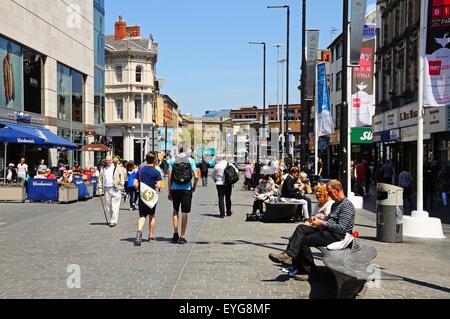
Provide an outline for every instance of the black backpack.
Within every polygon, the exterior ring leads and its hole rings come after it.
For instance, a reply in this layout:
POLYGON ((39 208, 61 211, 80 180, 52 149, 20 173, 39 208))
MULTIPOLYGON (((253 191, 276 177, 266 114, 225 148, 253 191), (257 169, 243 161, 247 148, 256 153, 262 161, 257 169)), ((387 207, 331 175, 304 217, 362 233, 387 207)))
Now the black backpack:
POLYGON ((225 184, 227 185, 231 185, 236 184, 239 180, 239 176, 235 169, 233 165, 227 164, 227 166, 224 171, 225 180, 225 184))
POLYGON ((172 178, 174 182, 180 185, 186 184, 191 182, 193 175, 192 168, 191 170, 191 165, 188 158, 178 157, 175 160, 173 167, 172 174, 172 178))

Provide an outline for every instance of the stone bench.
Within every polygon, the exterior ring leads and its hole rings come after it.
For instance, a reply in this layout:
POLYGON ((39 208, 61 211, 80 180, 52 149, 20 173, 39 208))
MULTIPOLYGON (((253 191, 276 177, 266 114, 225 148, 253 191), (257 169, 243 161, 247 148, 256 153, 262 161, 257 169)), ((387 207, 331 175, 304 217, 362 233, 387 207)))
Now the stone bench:
POLYGON ((367 282, 381 279, 381 270, 370 263, 376 256, 377 252, 375 248, 362 244, 356 239, 353 240, 352 247, 343 250, 333 251, 328 250, 326 247, 315 247, 323 253, 323 261, 326 267, 332 271, 336 280, 337 288, 337 299, 352 299, 363 296, 365 290, 365 286, 367 282))

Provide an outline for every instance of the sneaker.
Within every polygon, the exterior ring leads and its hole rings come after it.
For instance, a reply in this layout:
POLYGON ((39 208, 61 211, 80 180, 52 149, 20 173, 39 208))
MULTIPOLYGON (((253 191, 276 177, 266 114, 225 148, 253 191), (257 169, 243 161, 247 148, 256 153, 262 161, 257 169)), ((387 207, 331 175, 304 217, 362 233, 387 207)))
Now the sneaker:
POLYGON ((285 267, 281 268, 281 271, 286 274, 288 274, 295 270, 293 266, 289 267, 285 267))
POLYGON ((288 275, 291 277, 295 278, 297 275, 299 271, 298 269, 292 269, 292 270, 288 272, 288 275))
POLYGON ((187 244, 187 243, 186 239, 181 237, 178 242, 178 244, 187 244))
POLYGON ((346 249, 350 244, 353 240, 354 238, 351 234, 347 233, 345 237, 342 241, 336 242, 333 243, 327 246, 327 249, 330 250, 334 251, 335 250, 339 250, 346 249))
POLYGON ((288 266, 292 266, 292 257, 291 257, 285 252, 280 253, 282 254, 275 254, 273 253, 269 254, 269 259, 274 262, 276 263, 280 263, 288 266))
POLYGON ((110 222, 109 227, 114 228, 118 225, 115 223, 111 223, 110 222))
POLYGON ((142 232, 138 231, 136 237, 134 244, 136 246, 141 246, 142 240, 142 232))
POLYGON ((173 243, 177 243, 179 240, 179 235, 180 234, 176 233, 173 235, 172 242, 173 243))
POLYGON ((134 209, 134 207, 130 207, 129 211, 132 212, 134 209))
POLYGON ((155 238, 154 237, 150 237, 149 235, 148 240, 149 243, 154 243, 155 242, 155 238))

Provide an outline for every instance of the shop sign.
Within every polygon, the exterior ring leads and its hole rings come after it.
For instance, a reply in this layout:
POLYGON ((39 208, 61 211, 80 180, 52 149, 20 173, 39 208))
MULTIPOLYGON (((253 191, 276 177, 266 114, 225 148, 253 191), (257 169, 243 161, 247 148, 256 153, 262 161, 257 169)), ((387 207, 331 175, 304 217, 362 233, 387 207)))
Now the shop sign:
POLYGON ((432 107, 425 109, 425 113, 424 122, 425 120, 424 131, 426 133, 430 133, 445 132, 447 129, 447 109, 442 107, 432 107))
POLYGON ((376 115, 373 118, 373 126, 372 124, 373 129, 373 133, 378 133, 384 131, 384 113, 376 115))
POLYGON ((417 104, 414 103, 400 108, 399 113, 399 127, 406 127, 414 125, 417 125, 418 119, 418 108, 417 104))
POLYGON ((399 126, 399 109, 395 109, 384 113, 384 129, 386 130, 397 129, 399 126))
POLYGON ((384 132, 383 132, 380 134, 381 138, 381 142, 388 142, 390 139, 391 138, 390 131, 386 131, 384 132))
POLYGON ((351 143, 354 144, 371 144, 373 141, 373 137, 372 128, 352 128, 351 135, 351 143))
MULTIPOLYGON (((412 142, 417 141, 417 136, 418 131, 417 126, 409 126, 411 127, 406 127, 401 129, 400 133, 401 137, 401 142, 412 142)), ((423 139, 426 140, 431 138, 430 134, 429 133, 425 133, 423 139)))

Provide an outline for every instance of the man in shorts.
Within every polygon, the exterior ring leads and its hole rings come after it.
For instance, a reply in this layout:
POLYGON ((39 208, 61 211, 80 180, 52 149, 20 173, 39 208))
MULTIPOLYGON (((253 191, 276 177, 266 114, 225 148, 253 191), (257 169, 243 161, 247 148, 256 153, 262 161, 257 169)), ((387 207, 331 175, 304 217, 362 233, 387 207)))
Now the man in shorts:
MULTIPOLYGON (((138 190, 141 182, 146 184, 151 188, 157 191, 161 188, 161 184, 162 178, 159 170, 155 169, 156 158, 153 153, 148 153, 146 156, 146 161, 147 165, 142 167, 138 172, 134 181, 134 187, 138 190)), ((157 204, 152 208, 148 207, 139 197, 139 214, 138 229, 135 242, 135 246, 141 246, 142 238, 142 230, 145 224, 146 218, 149 217, 149 231, 148 242, 153 243, 155 239, 154 235, 154 231, 156 222, 155 216, 157 204)))
POLYGON ((200 174, 195 162, 187 153, 187 147, 185 142, 181 142, 178 149, 179 155, 169 161, 168 197, 170 201, 173 201, 173 222, 174 234, 172 239, 172 243, 187 244, 185 237, 188 219, 188 215, 191 211, 192 197, 196 189, 197 183, 200 178, 200 174), (178 229, 178 216, 180 207, 181 205, 182 217, 182 221, 181 236, 179 236, 178 229), (194 182, 192 185, 192 177, 194 177, 194 182))

